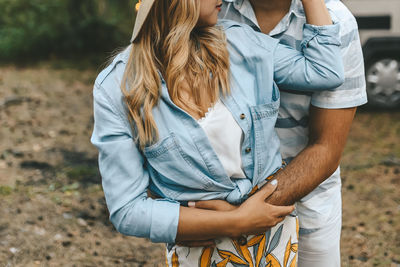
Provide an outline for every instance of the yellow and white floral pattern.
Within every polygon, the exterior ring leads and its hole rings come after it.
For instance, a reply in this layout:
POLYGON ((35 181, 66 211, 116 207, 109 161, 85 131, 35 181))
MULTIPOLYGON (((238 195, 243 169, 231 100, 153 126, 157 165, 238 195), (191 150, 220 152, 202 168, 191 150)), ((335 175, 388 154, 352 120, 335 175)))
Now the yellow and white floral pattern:
POLYGON ((196 248, 184 247, 176 245, 167 248, 167 266, 172 267, 182 266, 217 267, 229 266, 236 267, 248 266, 251 267, 297 267, 298 235, 299 224, 297 216, 291 214, 283 221, 265 233, 264 234, 248 236, 246 245, 242 245, 236 240, 229 238, 224 238, 216 240, 216 247, 202 247, 196 248))

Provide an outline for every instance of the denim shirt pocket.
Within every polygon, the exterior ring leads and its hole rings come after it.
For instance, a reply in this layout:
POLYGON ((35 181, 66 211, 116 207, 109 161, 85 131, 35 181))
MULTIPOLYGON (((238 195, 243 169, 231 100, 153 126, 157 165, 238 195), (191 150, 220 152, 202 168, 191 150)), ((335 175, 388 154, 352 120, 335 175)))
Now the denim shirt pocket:
POLYGON ((151 178, 159 190, 167 194, 165 197, 169 197, 173 199, 179 200, 179 196, 187 190, 205 190, 212 185, 211 179, 194 166, 194 162, 184 151, 179 143, 177 136, 173 133, 171 133, 151 146, 145 147, 143 152, 152 170, 150 170, 151 178))
POLYGON ((280 167, 281 160, 279 147, 281 146, 277 135, 275 131, 275 126, 278 114, 280 101, 278 96, 277 100, 271 102, 250 107, 253 123, 254 130, 255 150, 255 173, 260 179, 260 176, 270 175, 274 170, 275 172, 277 163, 280 167))

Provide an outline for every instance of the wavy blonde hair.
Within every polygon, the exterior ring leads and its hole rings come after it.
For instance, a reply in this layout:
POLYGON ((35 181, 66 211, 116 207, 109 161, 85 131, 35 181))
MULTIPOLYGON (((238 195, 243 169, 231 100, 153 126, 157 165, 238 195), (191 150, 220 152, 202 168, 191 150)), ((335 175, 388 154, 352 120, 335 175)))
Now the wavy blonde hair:
POLYGON ((200 0, 157 0, 143 26, 136 42, 132 44, 132 48, 121 86, 129 112, 129 118, 135 133, 135 140, 142 149, 158 140, 158 130, 151 110, 158 104, 161 93, 161 73, 165 80, 171 100, 178 106, 191 114, 203 114, 206 109, 219 98, 220 92, 225 95, 229 93, 229 55, 227 50, 226 39, 223 30, 216 26, 204 27, 196 27, 200 12, 200 0), (188 102, 188 95, 191 101, 188 102))

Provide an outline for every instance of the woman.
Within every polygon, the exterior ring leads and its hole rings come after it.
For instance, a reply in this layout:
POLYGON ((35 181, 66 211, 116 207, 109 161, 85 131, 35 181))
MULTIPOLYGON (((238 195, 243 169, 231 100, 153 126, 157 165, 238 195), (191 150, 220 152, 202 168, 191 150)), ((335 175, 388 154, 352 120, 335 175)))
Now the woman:
POLYGON ((280 207, 269 205, 264 201, 277 186, 272 182, 261 188, 282 166, 279 150, 279 141, 274 131, 279 101, 279 93, 276 84, 285 89, 300 90, 317 90, 335 88, 343 82, 343 71, 339 57, 338 25, 332 25, 323 0, 303 0, 309 23, 323 26, 306 25, 304 32, 303 53, 298 52, 235 22, 223 21, 216 27, 217 17, 221 4, 219 0, 145 0, 139 9, 131 46, 118 56, 97 78, 94 91, 94 107, 95 125, 91 141, 99 150, 99 164, 111 220, 120 233, 149 238, 154 242, 168 242, 167 263, 171 266, 230 266, 235 265, 264 266, 268 264, 296 265, 297 225, 296 215, 287 216, 293 211, 293 207, 280 207), (230 211, 213 211, 187 207, 188 200, 221 199, 240 206, 230 211), (216 246, 191 248, 174 244, 215 239, 216 246))

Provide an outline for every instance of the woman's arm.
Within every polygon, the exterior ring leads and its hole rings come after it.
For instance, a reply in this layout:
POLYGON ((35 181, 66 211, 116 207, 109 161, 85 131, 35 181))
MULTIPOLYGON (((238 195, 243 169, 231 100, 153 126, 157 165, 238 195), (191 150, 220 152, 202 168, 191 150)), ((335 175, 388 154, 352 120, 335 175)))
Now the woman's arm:
POLYGON ((334 89, 340 86, 344 81, 344 69, 341 55, 339 33, 340 29, 338 24, 323 26, 317 26, 306 24, 303 30, 303 40, 301 44, 301 51, 295 50, 294 48, 280 44, 277 45, 274 52, 274 80, 280 89, 302 91, 317 91, 334 89))
POLYGON ((147 190, 149 183, 149 174, 144 166, 144 158, 133 141, 129 128, 128 120, 124 118, 124 114, 117 108, 118 103, 109 96, 107 92, 100 84, 96 84, 93 92, 94 96, 94 116, 95 122, 91 141, 99 149, 99 165, 102 178, 102 182, 111 221, 119 232, 123 234, 149 238, 154 242, 162 242, 171 243, 184 240, 202 240, 227 236, 238 236, 242 234, 264 231, 277 223, 293 210, 293 207, 279 207, 265 203, 265 199, 276 189, 276 185, 269 185, 265 190, 261 190, 235 211, 224 212, 182 207, 177 201, 166 199, 152 199, 147 196, 147 190))
POLYGON ((305 25, 303 31, 303 40, 301 44, 301 51, 295 50, 291 47, 279 44, 276 49, 274 55, 274 79, 281 89, 291 90, 314 91, 333 89, 341 85, 344 81, 344 72, 340 47, 340 29, 338 24, 332 25, 332 21, 329 13, 326 7, 324 0, 302 0, 308 24, 305 25))
POLYGON ((179 221, 178 232, 176 242, 199 240, 207 240, 222 237, 236 237, 245 234, 257 234, 262 233, 274 226, 281 221, 294 210, 294 206, 274 206, 266 203, 265 201, 276 189, 276 183, 269 183, 263 187, 255 194, 248 199, 240 206, 234 209, 226 211, 219 211, 196 208, 181 207, 181 211, 179 221))
MULTIPOLYGON (((118 231, 127 235, 150 238, 154 242, 171 242, 175 239, 179 213, 179 203, 173 201, 148 199, 146 192, 149 184, 149 174, 143 166, 144 160, 133 140, 128 122, 118 105, 119 96, 112 98, 111 90, 104 89, 102 84, 96 83, 93 91, 94 101, 94 126, 91 141, 99 150, 99 167, 102 178, 103 189, 110 214, 110 220, 118 231)), ((104 86, 108 89, 119 90, 118 81, 104 86)), ((109 80, 116 81, 115 75, 111 72, 109 80)))

